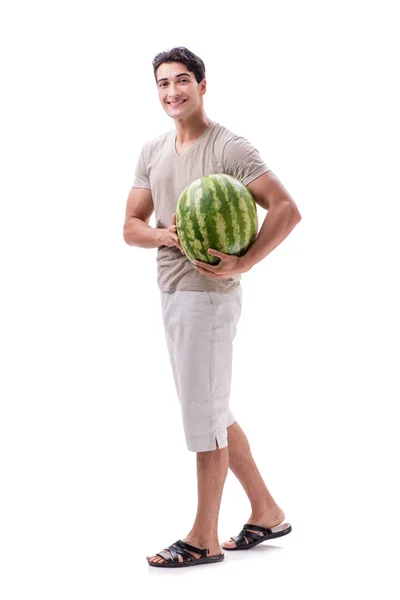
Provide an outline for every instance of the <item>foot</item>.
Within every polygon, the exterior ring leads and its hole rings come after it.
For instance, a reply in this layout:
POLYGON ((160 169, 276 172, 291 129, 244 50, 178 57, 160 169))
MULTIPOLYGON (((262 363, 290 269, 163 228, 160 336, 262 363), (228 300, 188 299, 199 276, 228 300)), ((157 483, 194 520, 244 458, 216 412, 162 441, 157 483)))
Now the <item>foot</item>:
MULTIPOLYGON (((285 518, 284 512, 278 507, 271 511, 266 511, 261 514, 256 514, 253 512, 250 517, 246 522, 250 524, 259 525, 266 528, 271 528, 276 526, 282 523, 285 518)), ((222 543, 222 548, 236 548, 236 542, 231 539, 228 541, 222 543)), ((263 533, 255 528, 254 530, 248 530, 257 533, 263 533)), ((246 543, 249 543, 248 539, 244 536, 246 543)))
MULTIPOLYGON (((222 550, 218 540, 207 541, 197 538, 189 536, 181 540, 197 548, 206 548, 209 550, 208 555, 209 556, 221 554, 222 550)), ((152 556, 147 556, 146 558, 149 563, 163 563, 167 561, 163 558, 157 555, 152 556)), ((200 554, 189 551, 195 558, 200 558, 200 554)), ((178 555, 179 562, 183 562, 183 559, 181 555, 178 555)), ((171 557, 171 553, 165 549, 169 557, 171 557)))

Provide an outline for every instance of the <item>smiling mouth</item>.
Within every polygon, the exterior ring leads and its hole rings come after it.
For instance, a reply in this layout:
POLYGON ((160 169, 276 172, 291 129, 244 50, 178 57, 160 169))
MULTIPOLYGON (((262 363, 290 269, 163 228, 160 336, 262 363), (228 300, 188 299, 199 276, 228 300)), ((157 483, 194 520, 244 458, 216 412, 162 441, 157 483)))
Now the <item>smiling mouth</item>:
POLYGON ((172 107, 176 107, 184 104, 187 100, 186 98, 185 100, 178 102, 167 102, 167 104, 168 104, 172 107))

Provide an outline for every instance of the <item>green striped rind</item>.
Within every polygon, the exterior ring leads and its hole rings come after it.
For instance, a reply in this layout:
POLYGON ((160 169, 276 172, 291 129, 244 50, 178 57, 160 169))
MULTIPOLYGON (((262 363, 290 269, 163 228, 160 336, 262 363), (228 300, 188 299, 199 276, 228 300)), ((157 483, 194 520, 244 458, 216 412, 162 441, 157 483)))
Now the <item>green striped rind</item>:
POLYGON ((179 198, 176 211, 177 231, 181 246, 187 256, 192 262, 196 259, 211 264, 218 264, 220 259, 209 254, 207 249, 212 248, 228 254, 242 256, 250 246, 258 229, 257 211, 254 199, 249 190, 238 180, 230 175, 222 174, 212 174, 196 180, 186 187, 179 198))

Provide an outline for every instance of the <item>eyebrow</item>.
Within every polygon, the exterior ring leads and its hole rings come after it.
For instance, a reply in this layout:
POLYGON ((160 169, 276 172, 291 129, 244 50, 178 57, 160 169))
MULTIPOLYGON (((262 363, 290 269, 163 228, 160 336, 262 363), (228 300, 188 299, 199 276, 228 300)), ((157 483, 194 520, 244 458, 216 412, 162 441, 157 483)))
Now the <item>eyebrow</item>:
MULTIPOLYGON (((189 77, 190 79, 190 75, 187 73, 182 73, 175 75, 176 78, 180 77, 184 75, 189 77)), ((158 80, 157 79, 157 84, 161 81, 168 80, 168 78, 162 78, 158 80)))

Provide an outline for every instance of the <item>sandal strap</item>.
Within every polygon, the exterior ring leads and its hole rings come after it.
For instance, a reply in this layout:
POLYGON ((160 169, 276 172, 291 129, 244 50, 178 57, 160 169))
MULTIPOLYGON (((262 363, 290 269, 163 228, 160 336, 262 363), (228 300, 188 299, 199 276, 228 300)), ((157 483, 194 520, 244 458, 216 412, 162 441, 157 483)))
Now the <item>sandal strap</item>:
POLYGON ((181 541, 183 540, 178 540, 175 544, 184 549, 189 550, 193 552, 201 555, 201 557, 206 557, 209 552, 209 549, 200 549, 191 545, 186 542, 181 541))
POLYGON ((271 532, 271 530, 257 525, 245 524, 242 530, 238 535, 231 538, 237 545, 245 545, 250 544, 258 540, 266 534, 271 532), (249 540, 246 543, 245 537, 249 540), (257 530, 255 532, 250 530, 257 530), (258 533, 259 530, 262 533, 258 533))
POLYGON ((173 562, 173 560, 169 554, 168 555, 167 550, 163 550, 162 552, 156 553, 156 555, 161 557, 167 562, 173 562))
POLYGON ((237 536, 232 537, 233 541, 235 541, 236 545, 245 545, 250 544, 258 540, 262 535, 261 536, 257 534, 250 532, 241 531, 237 536), (247 538, 248 542, 246 542, 245 537, 247 538))
POLYGON ((255 530, 263 532, 263 535, 272 533, 272 530, 269 528, 265 528, 261 526, 257 525, 247 524, 245 524, 243 528, 244 529, 248 530, 249 529, 255 530))
POLYGON ((182 556, 183 562, 187 562, 193 560, 198 560, 187 550, 190 550, 196 553, 201 555, 201 557, 205 557, 209 551, 208 549, 200 549, 193 546, 182 541, 183 540, 178 540, 166 549, 156 554, 163 558, 167 563, 179 562, 178 554, 182 556), (169 550, 171 556, 167 555, 169 550))

